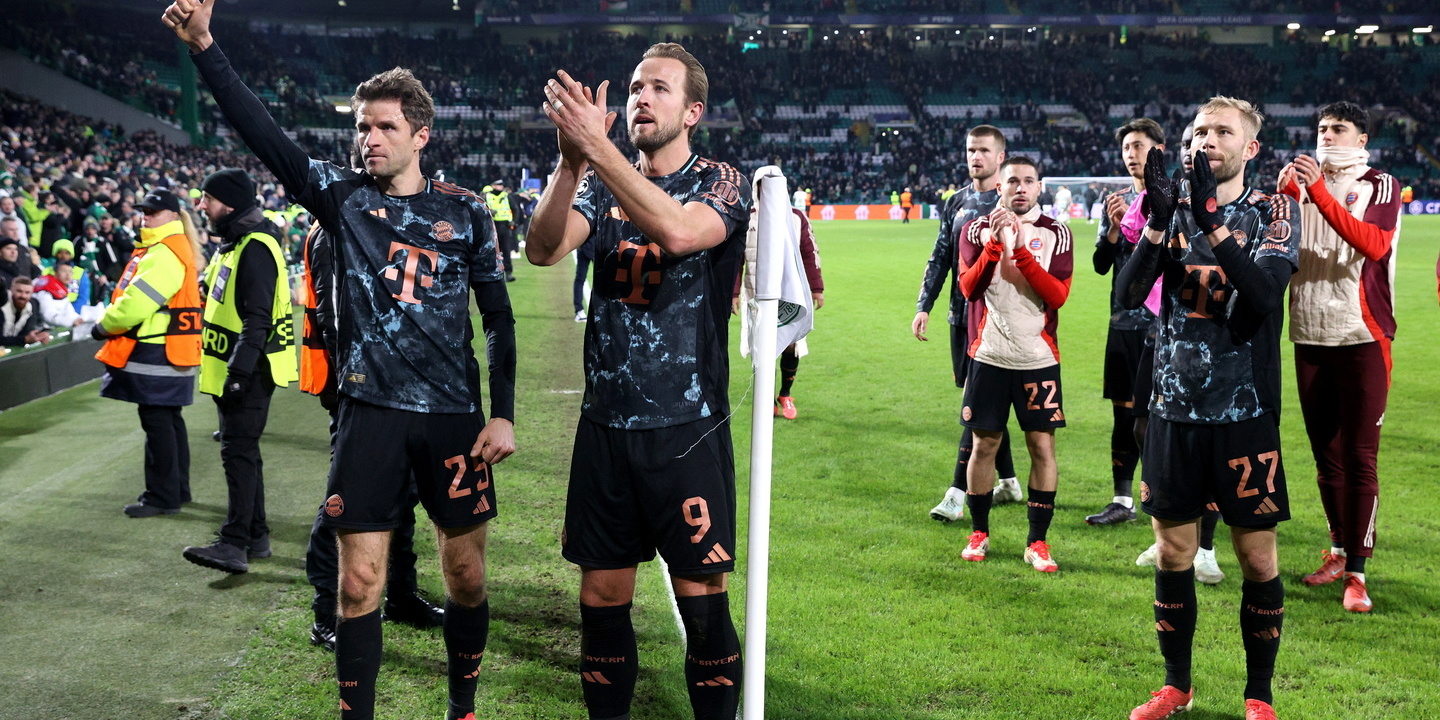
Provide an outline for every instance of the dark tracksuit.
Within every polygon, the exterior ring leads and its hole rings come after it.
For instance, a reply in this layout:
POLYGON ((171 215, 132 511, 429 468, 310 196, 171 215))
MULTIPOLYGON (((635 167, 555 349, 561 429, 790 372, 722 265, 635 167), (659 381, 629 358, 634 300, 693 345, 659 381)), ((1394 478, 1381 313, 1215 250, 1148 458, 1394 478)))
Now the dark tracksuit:
MULTIPOLYGON (((268 410, 275 387, 264 348, 273 328, 272 312, 276 285, 279 280, 274 260, 267 248, 259 242, 251 242, 243 249, 235 276, 229 279, 235 286, 234 300, 243 328, 229 363, 228 377, 242 380, 242 391, 234 401, 216 397, 221 437, 221 455, 229 496, 227 518, 220 531, 222 541, 243 548, 268 535, 264 502, 263 462, 258 445, 268 418, 268 410)), ((222 239, 221 252, 232 250, 243 237, 253 232, 262 232, 278 239, 281 234, 261 213, 257 206, 231 213, 216 224, 222 239)))

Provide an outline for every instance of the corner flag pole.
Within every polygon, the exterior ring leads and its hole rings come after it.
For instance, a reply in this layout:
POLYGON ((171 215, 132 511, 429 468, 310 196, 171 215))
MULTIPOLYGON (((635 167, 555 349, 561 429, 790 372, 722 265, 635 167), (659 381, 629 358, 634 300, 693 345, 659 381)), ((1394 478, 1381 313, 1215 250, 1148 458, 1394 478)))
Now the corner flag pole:
POLYGON ((786 181, 779 168, 771 166, 756 171, 755 182, 758 189, 757 216, 756 293, 757 317, 751 328, 751 346, 754 381, 750 475, 750 498, 746 593, 744 688, 742 715, 744 720, 764 720, 768 587, 769 545, 774 418, 772 406, 774 394, 778 316, 784 266, 784 245, 789 212, 786 181), (777 225, 781 232, 767 231, 767 225, 777 225), (776 202, 785 212, 775 217, 776 202))

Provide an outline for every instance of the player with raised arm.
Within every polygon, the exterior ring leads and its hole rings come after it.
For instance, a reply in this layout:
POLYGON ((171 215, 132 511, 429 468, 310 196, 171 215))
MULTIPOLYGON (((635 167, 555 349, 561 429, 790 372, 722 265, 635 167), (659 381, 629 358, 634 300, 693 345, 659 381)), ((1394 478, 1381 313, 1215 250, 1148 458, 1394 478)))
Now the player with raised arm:
MULTIPOLYGON (((911 330, 917 340, 926 341, 929 316, 948 278, 952 279, 947 319, 950 332, 952 367, 956 387, 964 389, 970 360, 965 298, 959 287, 957 249, 958 232, 967 222, 991 212, 999 198, 998 172, 1006 157, 1006 139, 998 128, 988 125, 971 128, 966 139, 966 154, 971 183, 947 197, 940 216, 940 229, 923 277, 911 330)), ((972 430, 963 426, 951 485, 940 502, 929 512, 932 519, 948 523, 960 519, 964 513, 967 470, 974 448, 972 430)), ((994 492, 994 502, 1019 502, 1022 497, 1012 458, 1009 435, 1006 429, 996 457, 999 482, 994 492)))
POLYGON ((1180 176, 1165 178, 1163 152, 1152 148, 1145 172, 1147 219, 1144 237, 1118 278, 1126 308, 1144 304, 1157 278, 1162 279, 1151 413, 1145 444, 1141 492, 1142 507, 1151 515, 1159 550, 1155 581, 1154 616, 1166 673, 1165 686, 1130 714, 1131 720, 1155 720, 1188 709, 1192 703, 1191 662, 1197 614, 1194 566, 1201 518, 1212 499, 1232 529, 1232 539, 1244 578, 1240 606, 1240 625, 1248 672, 1244 692, 1246 720, 1274 720, 1272 680, 1284 617, 1284 589, 1278 574, 1275 527, 1289 516, 1278 423, 1280 404, 1279 339, 1284 294, 1297 262, 1300 237, 1296 203, 1288 197, 1267 195, 1245 185, 1244 168, 1259 151, 1258 133, 1263 118, 1249 102, 1216 96, 1200 107, 1195 120, 1189 197, 1182 197, 1180 176))
POLYGON ((447 594, 444 617, 450 720, 474 717, 474 697, 489 627, 485 572, 486 522, 496 515, 491 467, 514 452, 513 420, 515 351, 513 322, 492 222, 484 201, 469 191, 423 177, 419 157, 429 139, 434 110, 430 96, 410 72, 397 68, 375 76, 358 86, 353 99, 357 137, 363 148, 364 172, 309 158, 289 139, 231 67, 209 31, 214 2, 175 0, 162 19, 186 45, 224 115, 247 145, 332 237, 337 287, 337 351, 333 365, 340 397, 325 519, 339 533, 340 557, 336 668, 341 718, 373 718, 382 639, 380 604, 385 582, 387 550, 413 472, 422 502, 435 524, 447 594), (484 419, 469 309, 472 291, 483 319, 489 363, 490 420, 484 419))
POLYGON ((1073 238, 1067 226, 1040 212, 1040 174, 1034 160, 1015 155, 1001 164, 999 204, 992 212, 968 222, 961 230, 958 251, 961 289, 967 300, 971 360, 962 411, 962 423, 975 434, 975 450, 968 468, 967 504, 971 511, 972 532, 961 555, 964 560, 984 561, 988 551, 995 458, 1012 406, 1025 437, 1031 460, 1027 499, 1029 530, 1024 558, 1036 571, 1055 572, 1059 567, 1050 554, 1047 535, 1053 516, 1058 477, 1054 445, 1054 429, 1065 426, 1057 339, 1058 311, 1068 297, 1073 269, 1073 238))
POLYGON ((727 323, 733 286, 742 261, 751 203, 749 183, 734 167, 695 155, 689 144, 708 102, 708 78, 702 65, 680 45, 660 42, 646 51, 629 81, 626 119, 630 140, 641 152, 634 165, 606 137, 615 116, 605 108, 608 80, 592 92, 563 71, 546 85, 543 110, 556 126, 561 159, 533 217, 525 249, 533 264, 552 266, 588 240, 594 249, 594 282, 584 346, 586 385, 572 458, 562 545, 564 558, 581 567, 581 684, 590 719, 628 718, 639 666, 631 610, 638 565, 659 553, 666 563, 686 637, 685 675, 694 717, 705 720, 734 720, 738 708, 742 676, 741 647, 730 613, 727 588, 735 557, 736 491, 729 419, 727 323))
POLYGON ((1299 199, 1305 232, 1300 264, 1291 289, 1289 335, 1295 346, 1296 375, 1302 412, 1316 465, 1321 499, 1329 527, 1332 548, 1324 554, 1322 566, 1301 581, 1312 586, 1344 579, 1342 606, 1350 612, 1369 612, 1372 608, 1365 577, 1366 560, 1373 554, 1378 510, 1377 458, 1390 381, 1392 342, 1396 327, 1394 312, 1394 254, 1401 223, 1400 187, 1396 179, 1368 165, 1368 113, 1353 102, 1336 102, 1319 110, 1316 158, 1301 154, 1280 172, 1279 191, 1299 199))

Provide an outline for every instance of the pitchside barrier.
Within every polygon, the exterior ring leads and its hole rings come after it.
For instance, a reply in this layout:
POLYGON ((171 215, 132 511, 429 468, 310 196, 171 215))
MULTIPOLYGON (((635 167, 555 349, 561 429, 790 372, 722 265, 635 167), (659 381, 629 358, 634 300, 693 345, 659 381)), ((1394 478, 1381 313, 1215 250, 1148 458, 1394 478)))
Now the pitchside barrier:
MULTIPOLYGON (((808 214, 809 219, 826 221, 834 220, 902 220, 904 211, 899 205, 881 204, 873 205, 811 205, 808 214)), ((916 203, 911 210, 911 219, 937 219, 940 205, 916 203)))
POLYGON ((69 330, 54 332, 54 339, 47 345, 35 345, 22 348, 4 348, 11 351, 0 357, 0 411, 53 394, 101 376, 104 367, 94 356, 100 345, 88 336, 73 339, 69 330))

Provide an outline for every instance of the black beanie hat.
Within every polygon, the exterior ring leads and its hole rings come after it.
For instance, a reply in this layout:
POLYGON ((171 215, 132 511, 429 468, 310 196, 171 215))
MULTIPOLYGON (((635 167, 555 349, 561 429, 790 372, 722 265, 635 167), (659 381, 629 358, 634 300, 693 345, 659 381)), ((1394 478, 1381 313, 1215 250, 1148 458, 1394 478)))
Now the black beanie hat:
POLYGON ((236 211, 244 210, 255 205, 255 187, 253 182, 243 169, 227 168, 215 172, 206 177, 201 186, 202 190, 236 211))

